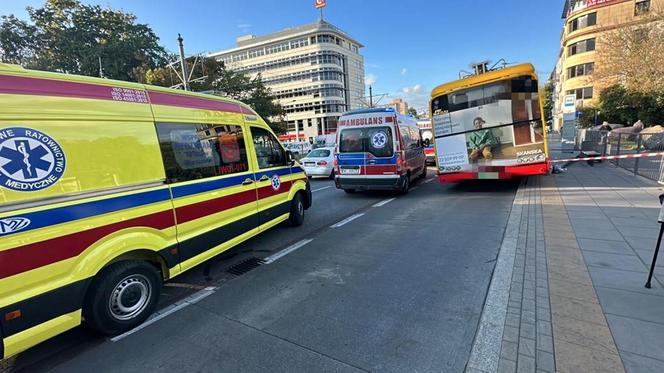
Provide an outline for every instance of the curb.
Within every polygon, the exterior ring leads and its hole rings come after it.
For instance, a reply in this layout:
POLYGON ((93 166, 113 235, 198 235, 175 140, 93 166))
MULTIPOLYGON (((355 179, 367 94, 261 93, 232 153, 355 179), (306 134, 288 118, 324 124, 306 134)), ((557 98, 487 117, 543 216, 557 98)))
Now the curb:
POLYGON ((517 243, 523 210, 526 179, 524 178, 521 182, 514 199, 492 277, 473 344, 470 357, 465 369, 468 373, 481 372, 492 373, 497 372, 499 361, 507 311, 511 281, 513 272, 517 243))

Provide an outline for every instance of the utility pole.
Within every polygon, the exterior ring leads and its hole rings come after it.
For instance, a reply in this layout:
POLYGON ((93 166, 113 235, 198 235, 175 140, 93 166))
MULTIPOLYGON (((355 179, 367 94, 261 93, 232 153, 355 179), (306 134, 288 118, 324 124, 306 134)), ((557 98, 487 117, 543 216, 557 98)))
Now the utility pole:
POLYGON ((370 84, 369 89, 369 97, 370 103, 369 107, 371 108, 375 107, 373 105, 373 100, 372 87, 370 84))
POLYGON ((183 39, 180 34, 178 34, 179 52, 180 53, 181 65, 182 74, 183 88, 185 91, 189 91, 189 83, 188 85, 189 76, 187 72, 187 68, 185 58, 184 52, 183 39))
POLYGON ((100 78, 104 78, 102 65, 102 61, 100 56, 98 56, 99 68, 99 76, 100 78))

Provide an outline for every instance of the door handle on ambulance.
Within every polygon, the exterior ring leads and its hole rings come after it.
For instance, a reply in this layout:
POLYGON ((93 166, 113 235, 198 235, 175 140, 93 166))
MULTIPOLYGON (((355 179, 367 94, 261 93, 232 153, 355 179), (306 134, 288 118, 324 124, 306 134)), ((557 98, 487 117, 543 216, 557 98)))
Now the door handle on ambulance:
POLYGON ((249 185, 253 183, 255 181, 249 178, 248 178, 246 179, 242 182, 242 185, 249 185))
POLYGON ((261 181, 268 181, 269 179, 270 178, 266 175, 264 175, 258 180, 261 181))

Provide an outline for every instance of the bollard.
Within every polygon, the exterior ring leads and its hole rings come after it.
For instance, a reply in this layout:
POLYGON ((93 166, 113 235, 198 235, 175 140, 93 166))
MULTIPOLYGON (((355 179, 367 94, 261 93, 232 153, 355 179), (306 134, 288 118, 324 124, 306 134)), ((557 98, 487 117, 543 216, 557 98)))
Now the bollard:
MULTIPOLYGON (((637 154, 641 152, 642 143, 642 139, 641 134, 637 134, 637 148, 636 150, 637 154)), ((638 174, 639 162, 640 158, 636 158, 634 164, 634 174, 635 176, 638 174)))
POLYGON ((664 234, 664 194, 660 194, 659 199, 661 207, 660 212, 658 219, 658 223, 660 223, 660 229, 658 238, 649 273, 647 281, 645 287, 649 289, 651 288, 651 282, 654 272, 659 251, 663 234, 664 234))
MULTIPOLYGON (((617 150, 616 155, 620 155, 620 149, 622 134, 619 133, 618 135, 617 150)), ((619 166, 619 159, 616 159, 616 166, 619 166)))

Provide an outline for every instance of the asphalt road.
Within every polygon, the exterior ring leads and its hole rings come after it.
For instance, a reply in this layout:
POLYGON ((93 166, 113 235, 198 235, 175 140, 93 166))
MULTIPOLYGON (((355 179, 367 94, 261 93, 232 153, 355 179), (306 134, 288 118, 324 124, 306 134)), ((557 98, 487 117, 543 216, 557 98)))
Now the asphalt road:
POLYGON ((186 306, 146 327, 115 342, 80 327, 39 345, 10 361, 12 371, 100 372, 157 371, 253 372, 262 371, 432 371, 461 372, 466 364, 516 188, 517 182, 488 182, 442 185, 435 181, 419 184, 408 195, 398 196, 388 193, 361 193, 349 195, 335 189, 330 180, 313 180, 314 205, 307 213, 303 227, 279 226, 202 265, 179 277, 164 288, 160 309, 167 309, 175 303, 199 294, 206 287, 215 287, 206 298, 186 306), (229 268, 250 258, 275 258, 274 254, 302 242, 306 244, 275 260, 240 275, 228 273, 229 268), (350 217, 355 219, 347 223, 330 227, 350 217))

